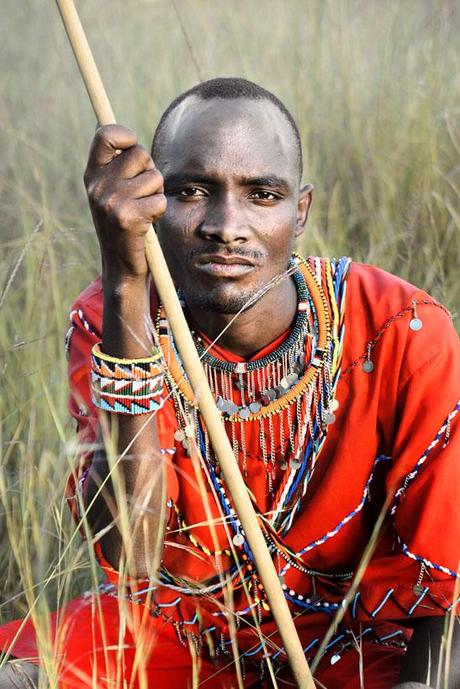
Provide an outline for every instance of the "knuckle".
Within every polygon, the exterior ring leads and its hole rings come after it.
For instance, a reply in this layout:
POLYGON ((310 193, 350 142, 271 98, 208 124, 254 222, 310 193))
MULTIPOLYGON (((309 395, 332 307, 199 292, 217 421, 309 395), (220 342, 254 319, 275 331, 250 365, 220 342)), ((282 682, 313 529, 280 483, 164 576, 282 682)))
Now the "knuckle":
POLYGON ((122 203, 116 196, 110 196, 105 202, 104 206, 106 215, 110 219, 111 225, 115 226, 120 230, 126 232, 132 230, 133 221, 132 214, 129 205, 126 203, 122 203))
POLYGON ((138 144, 135 148, 137 157, 138 157, 140 163, 141 163, 145 166, 151 162, 151 157, 149 153, 145 147, 141 145, 138 144))
POLYGON ((165 194, 162 193, 157 195, 156 200, 156 204, 157 208, 156 210, 156 214, 159 215, 163 214, 166 210, 167 206, 167 200, 165 194))
POLYGON ((127 208, 123 208, 118 211, 116 219, 118 228, 124 232, 129 232, 133 230, 133 226, 134 224, 132 215, 127 208))
POLYGON ((124 214, 123 209, 123 204, 120 203, 120 200, 117 195, 113 193, 109 193, 103 197, 100 201, 100 205, 106 215, 111 219, 119 222, 124 214))
POLYGON ((164 181, 164 179, 162 173, 157 169, 156 169, 152 171, 152 174, 159 188, 163 189, 164 181))
POLYGON ((151 201, 149 204, 148 209, 146 209, 146 219, 151 222, 163 215, 166 210, 167 204, 166 196, 162 193, 157 193, 151 197, 151 201))
POLYGON ((95 179, 90 175, 85 173, 84 180, 88 198, 94 203, 98 202, 101 198, 103 194, 104 189, 101 180, 95 179))

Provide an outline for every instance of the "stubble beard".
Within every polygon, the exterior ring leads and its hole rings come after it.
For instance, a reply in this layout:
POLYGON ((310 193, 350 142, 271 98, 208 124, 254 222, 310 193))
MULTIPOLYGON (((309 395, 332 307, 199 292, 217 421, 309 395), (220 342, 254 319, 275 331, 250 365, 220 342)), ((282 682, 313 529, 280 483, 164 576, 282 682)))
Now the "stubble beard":
POLYGON ((217 313, 223 315, 235 315, 244 310, 248 303, 257 292, 257 290, 234 293, 226 293, 222 289, 217 287, 208 291, 198 291, 192 287, 184 293, 185 299, 189 308, 209 312, 217 313))

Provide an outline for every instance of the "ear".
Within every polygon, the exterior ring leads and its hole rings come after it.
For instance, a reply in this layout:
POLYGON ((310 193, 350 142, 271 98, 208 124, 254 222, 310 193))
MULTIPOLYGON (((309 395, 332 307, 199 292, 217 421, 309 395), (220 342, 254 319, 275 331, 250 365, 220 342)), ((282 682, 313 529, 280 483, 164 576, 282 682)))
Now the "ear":
POLYGON ((312 202, 312 195, 314 188, 312 184, 307 184, 300 189, 297 210, 297 215, 295 233, 295 237, 299 236, 303 233, 304 229, 312 202))

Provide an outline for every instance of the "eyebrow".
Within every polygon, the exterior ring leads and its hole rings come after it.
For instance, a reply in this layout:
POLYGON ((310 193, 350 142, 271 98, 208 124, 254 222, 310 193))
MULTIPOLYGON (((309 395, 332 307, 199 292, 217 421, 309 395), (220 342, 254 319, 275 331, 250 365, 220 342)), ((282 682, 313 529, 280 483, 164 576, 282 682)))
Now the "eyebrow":
POLYGON ((216 183, 209 176, 196 173, 180 172, 176 173, 166 174, 164 178, 164 187, 173 187, 181 184, 193 182, 198 183, 207 184, 211 184, 216 183))
MULTIPOLYGON (((165 187, 171 188, 186 183, 198 183, 212 185, 216 185, 216 180, 206 175, 190 172, 179 172, 165 175, 164 182, 165 187)), ((287 180, 275 175, 266 175, 268 176, 241 177, 240 181, 243 186, 265 187, 289 190, 290 186, 287 180)))
POLYGON ((275 175, 268 175, 270 176, 250 177, 245 177, 241 178, 241 181, 244 186, 257 186, 273 188, 281 188, 289 191, 290 186, 287 180, 275 175))

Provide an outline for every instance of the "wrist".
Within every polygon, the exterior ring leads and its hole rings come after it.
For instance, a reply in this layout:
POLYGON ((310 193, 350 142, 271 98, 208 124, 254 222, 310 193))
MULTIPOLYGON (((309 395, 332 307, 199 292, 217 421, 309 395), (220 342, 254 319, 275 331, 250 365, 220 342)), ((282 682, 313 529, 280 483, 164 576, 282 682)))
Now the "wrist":
POLYGON ((150 287, 150 276, 148 272, 144 274, 134 274, 121 271, 109 270, 104 269, 102 273, 102 285, 105 298, 123 299, 133 294, 137 297, 141 294, 147 294, 150 287))
POLYGON ((102 341, 102 351, 109 355, 121 358, 132 359, 143 358, 150 355, 153 343, 151 334, 153 326, 151 321, 150 306, 150 280, 149 276, 142 279, 118 275, 103 276, 102 280, 104 297, 102 341))

